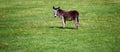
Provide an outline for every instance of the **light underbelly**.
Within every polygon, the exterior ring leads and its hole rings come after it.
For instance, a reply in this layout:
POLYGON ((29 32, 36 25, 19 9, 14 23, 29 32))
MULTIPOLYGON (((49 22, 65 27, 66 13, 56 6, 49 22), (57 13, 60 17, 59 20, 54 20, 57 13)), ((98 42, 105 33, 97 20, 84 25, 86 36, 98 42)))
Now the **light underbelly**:
POLYGON ((72 20, 71 16, 70 18, 66 18, 67 21, 71 21, 72 20))

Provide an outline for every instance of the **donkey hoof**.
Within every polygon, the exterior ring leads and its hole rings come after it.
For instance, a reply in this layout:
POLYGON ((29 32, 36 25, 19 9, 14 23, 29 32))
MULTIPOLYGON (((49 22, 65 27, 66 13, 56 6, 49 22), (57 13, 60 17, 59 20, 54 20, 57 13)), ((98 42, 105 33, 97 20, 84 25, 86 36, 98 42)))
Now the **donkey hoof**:
POLYGON ((78 27, 74 28, 77 29, 78 29, 78 27))
POLYGON ((64 29, 65 29, 65 27, 61 27, 64 29))

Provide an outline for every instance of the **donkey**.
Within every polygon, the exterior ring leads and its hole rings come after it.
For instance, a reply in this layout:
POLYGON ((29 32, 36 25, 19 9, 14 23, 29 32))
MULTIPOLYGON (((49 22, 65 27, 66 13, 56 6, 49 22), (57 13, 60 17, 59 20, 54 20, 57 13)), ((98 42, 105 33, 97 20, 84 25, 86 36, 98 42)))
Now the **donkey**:
POLYGON ((72 21, 73 19, 75 26, 75 28, 78 29, 78 23, 79 21, 78 16, 79 18, 79 14, 76 10, 66 11, 63 10, 59 8, 61 7, 56 8, 53 6, 54 13, 54 17, 59 16, 62 20, 62 27, 65 28, 66 26, 66 21, 72 21))

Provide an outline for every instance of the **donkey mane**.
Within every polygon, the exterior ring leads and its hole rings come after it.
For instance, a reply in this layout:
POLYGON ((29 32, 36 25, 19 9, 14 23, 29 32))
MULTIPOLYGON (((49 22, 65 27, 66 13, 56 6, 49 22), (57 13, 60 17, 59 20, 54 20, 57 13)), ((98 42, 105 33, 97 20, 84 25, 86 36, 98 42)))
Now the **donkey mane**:
POLYGON ((58 13, 61 14, 65 11, 61 9, 58 9, 58 13))

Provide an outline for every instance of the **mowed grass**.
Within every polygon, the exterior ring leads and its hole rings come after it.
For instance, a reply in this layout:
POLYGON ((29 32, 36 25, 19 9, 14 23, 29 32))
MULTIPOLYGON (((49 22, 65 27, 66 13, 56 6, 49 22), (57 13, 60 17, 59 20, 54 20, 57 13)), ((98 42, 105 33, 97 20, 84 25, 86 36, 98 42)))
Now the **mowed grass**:
POLYGON ((114 0, 55 0, 57 1, 53 0, 0 0, 0 52, 120 52, 119 47, 120 49, 120 14, 120 1, 114 0), (74 29, 74 24, 72 21, 68 21, 67 23, 67 27, 65 29, 59 28, 62 27, 61 20, 59 17, 55 18, 54 18, 53 14, 53 10, 52 7, 54 6, 58 7, 59 6, 62 8, 60 9, 69 10, 76 10, 80 13, 79 20, 79 28, 78 30, 74 29))

